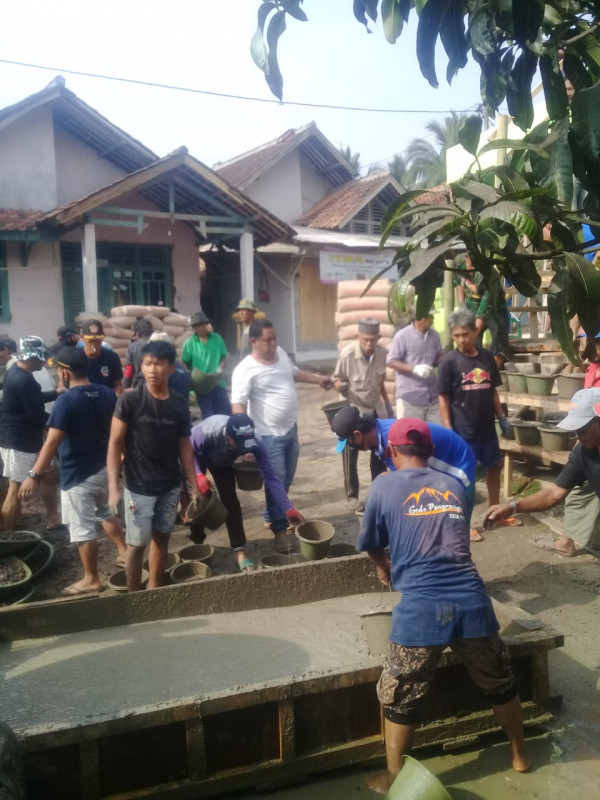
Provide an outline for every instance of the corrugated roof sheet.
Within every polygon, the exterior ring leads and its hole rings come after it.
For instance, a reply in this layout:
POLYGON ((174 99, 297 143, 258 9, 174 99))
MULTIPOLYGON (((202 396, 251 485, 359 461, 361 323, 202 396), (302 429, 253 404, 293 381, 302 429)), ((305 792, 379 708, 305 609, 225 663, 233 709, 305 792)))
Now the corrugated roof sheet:
POLYGON ((364 177, 348 183, 323 198, 303 214, 295 223, 299 225, 324 229, 334 229, 344 227, 348 221, 375 197, 382 193, 382 200, 386 205, 402 193, 403 189, 387 170, 380 170, 364 177))
POLYGON ((0 230, 9 231, 31 231, 35 229, 37 221, 43 217, 45 212, 40 210, 26 209, 12 209, 0 208, 0 230))

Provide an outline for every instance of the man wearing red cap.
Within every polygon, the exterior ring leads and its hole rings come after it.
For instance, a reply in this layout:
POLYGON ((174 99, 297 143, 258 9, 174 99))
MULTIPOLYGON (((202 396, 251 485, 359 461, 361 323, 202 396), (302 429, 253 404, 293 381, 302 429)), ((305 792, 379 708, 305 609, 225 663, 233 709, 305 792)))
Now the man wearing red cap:
POLYGON ((405 418, 392 425, 388 435, 388 451, 396 469, 377 478, 368 495, 357 548, 367 553, 376 566, 378 579, 402 593, 402 599, 393 612, 388 654, 378 686, 378 696, 384 708, 387 772, 371 779, 371 788, 386 791, 401 769, 402 757, 411 747, 424 700, 431 685, 443 650, 449 646, 467 666, 470 675, 492 706, 497 720, 509 738, 514 770, 526 772, 530 765, 524 742, 521 708, 506 646, 498 634, 499 626, 483 583, 470 556, 469 527, 465 516, 466 500, 463 484, 453 477, 429 468, 427 462, 434 449, 428 424, 419 419, 405 418))

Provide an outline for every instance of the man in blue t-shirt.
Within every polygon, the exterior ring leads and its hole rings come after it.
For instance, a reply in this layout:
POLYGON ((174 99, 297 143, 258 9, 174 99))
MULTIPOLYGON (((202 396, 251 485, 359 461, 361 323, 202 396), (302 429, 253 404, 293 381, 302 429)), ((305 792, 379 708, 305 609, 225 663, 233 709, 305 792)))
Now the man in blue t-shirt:
POLYGON ((358 551, 366 551, 376 566, 377 576, 384 585, 391 585, 403 595, 394 609, 387 660, 378 685, 378 696, 384 709, 387 773, 372 779, 371 787, 387 790, 400 770, 403 754, 411 747, 422 704, 431 685, 443 650, 449 646, 466 665, 472 678, 491 704, 498 722, 510 740, 513 768, 522 773, 531 766, 524 744, 521 708, 507 648, 498 633, 499 626, 483 583, 470 556, 469 529, 465 514, 466 494, 460 480, 427 467, 433 452, 433 440, 427 423, 418 419, 406 418, 394 422, 388 433, 388 455, 397 470, 377 479, 369 492, 357 545, 358 551))
POLYGON ((115 392, 104 386, 90 383, 88 376, 88 359, 81 349, 67 346, 58 353, 57 360, 60 381, 70 389, 58 397, 48 422, 48 436, 32 469, 21 487, 20 496, 25 499, 32 497, 42 474, 58 451, 63 522, 69 526, 71 542, 77 543, 84 572, 82 579, 66 587, 62 592, 65 597, 98 592, 102 588, 97 569, 97 547, 96 520, 101 519, 103 529, 118 551, 117 563, 124 564, 126 549, 122 526, 108 506, 108 486, 106 461, 111 422, 116 400, 115 392))

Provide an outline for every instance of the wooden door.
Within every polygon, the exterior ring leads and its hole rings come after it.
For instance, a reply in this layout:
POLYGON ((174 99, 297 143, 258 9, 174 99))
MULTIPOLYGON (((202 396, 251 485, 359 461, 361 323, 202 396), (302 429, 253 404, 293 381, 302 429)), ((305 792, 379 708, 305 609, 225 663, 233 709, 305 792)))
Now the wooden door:
POLYGON ((337 333, 335 323, 335 316, 337 297, 337 284, 327 284, 320 281, 318 263, 305 262, 300 266, 297 283, 298 290, 299 322, 300 342, 337 342, 337 333))

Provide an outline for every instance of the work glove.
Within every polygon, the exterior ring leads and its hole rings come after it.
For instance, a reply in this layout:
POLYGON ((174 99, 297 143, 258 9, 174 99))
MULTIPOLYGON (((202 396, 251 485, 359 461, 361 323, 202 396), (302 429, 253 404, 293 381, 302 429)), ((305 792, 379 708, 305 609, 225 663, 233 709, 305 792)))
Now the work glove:
POLYGON ((388 419, 391 419, 395 417, 394 411, 392 405, 388 401, 385 405, 386 414, 388 419))
POLYGON ((508 421, 507 417, 503 416, 498 417, 498 422, 502 432, 502 437, 509 439, 514 439, 514 433, 512 427, 508 421))
POLYGON ((202 495, 208 495, 211 491, 211 487, 210 483, 204 474, 198 473, 196 477, 198 488, 202 495))
POLYGON ((306 521, 303 515, 299 511, 294 508, 290 508, 286 513, 286 516, 290 522, 295 525, 299 525, 304 523, 306 521))
POLYGON ((422 379, 427 379, 431 376, 433 372, 433 368, 429 365, 423 364, 418 364, 413 367, 413 374, 422 379))

